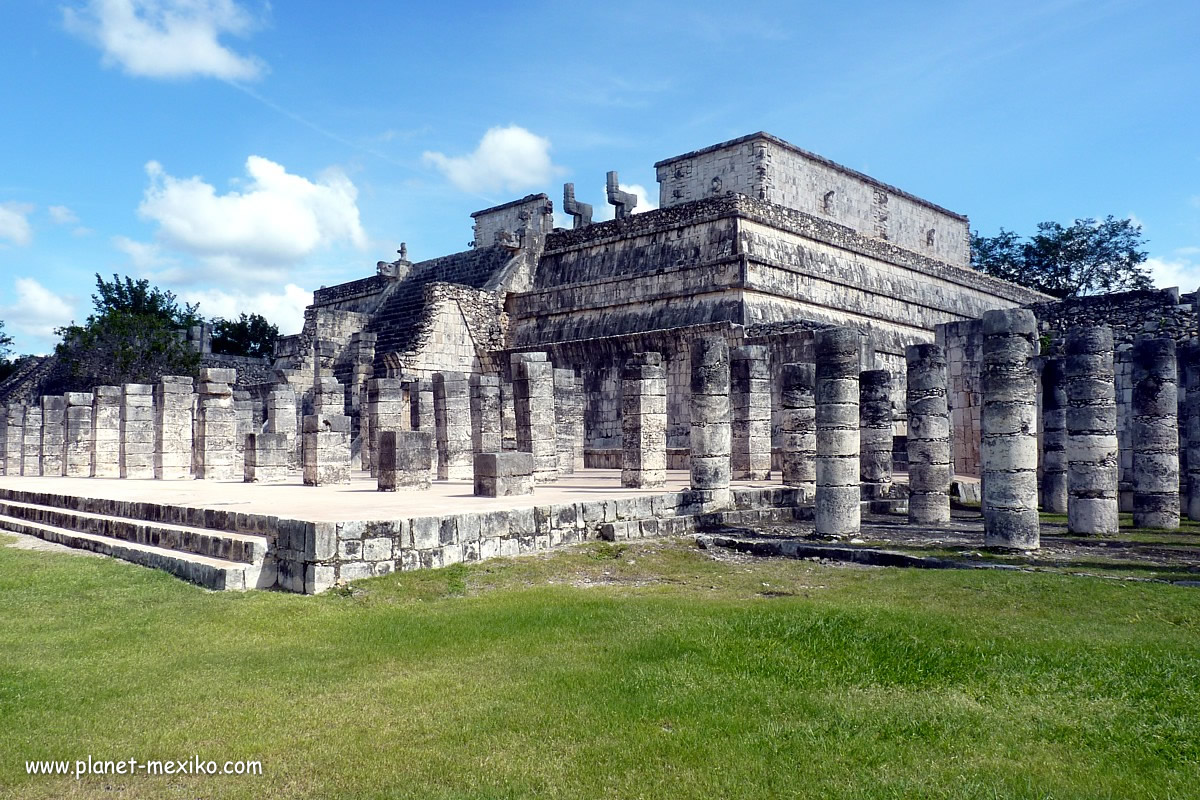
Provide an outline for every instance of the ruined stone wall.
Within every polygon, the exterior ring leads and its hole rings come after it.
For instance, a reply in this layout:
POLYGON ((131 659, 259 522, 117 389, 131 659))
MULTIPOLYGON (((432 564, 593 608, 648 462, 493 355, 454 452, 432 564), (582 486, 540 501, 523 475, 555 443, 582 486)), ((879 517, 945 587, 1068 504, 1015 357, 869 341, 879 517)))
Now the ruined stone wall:
POLYGON ((474 247, 487 247, 496 243, 497 233, 515 235, 530 223, 536 232, 547 233, 553 228, 553 204, 545 194, 531 194, 523 198, 476 212, 471 215, 474 221, 474 247))
POLYGON ((471 373, 494 373, 496 369, 493 353, 504 347, 503 308, 501 298, 495 293, 447 283, 430 283, 425 288, 426 301, 420 322, 415 346, 404 353, 389 355, 387 361, 388 373, 392 376, 416 376, 427 378, 440 371, 471 373))

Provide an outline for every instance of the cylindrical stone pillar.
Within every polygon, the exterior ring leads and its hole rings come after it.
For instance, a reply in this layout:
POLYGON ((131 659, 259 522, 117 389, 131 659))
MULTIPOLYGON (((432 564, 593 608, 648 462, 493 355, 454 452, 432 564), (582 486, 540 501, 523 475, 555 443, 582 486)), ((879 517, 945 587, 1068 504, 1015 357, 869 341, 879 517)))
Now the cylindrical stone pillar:
POLYGON ((1075 328, 1068 332, 1065 345, 1064 375, 1068 405, 1065 413, 1068 504, 1068 528, 1071 533, 1087 535, 1118 533, 1118 457, 1117 414, 1115 389, 1113 335, 1111 329, 1105 326, 1075 328))
POLYGON ((91 469, 92 455, 92 413, 93 393, 85 393, 69 392, 64 395, 65 404, 63 458, 64 474, 68 477, 88 477, 91 469))
POLYGON ((1067 513, 1068 491, 1065 418, 1067 404, 1063 358, 1049 357, 1044 360, 1041 373, 1041 405, 1043 434, 1041 472, 1041 506, 1044 511, 1056 513, 1067 513))
POLYGON ((908 420, 907 448, 909 485, 908 521, 915 525, 943 524, 950 520, 950 503, 949 492, 952 476, 950 438, 950 422, 947 398, 947 364, 944 349, 936 344, 919 344, 906 347, 906 408, 908 420))
POLYGON ((837 327, 817 331, 815 336, 816 366, 815 404, 816 454, 815 531, 819 536, 853 536, 859 532, 861 523, 859 412, 859 374, 861 335, 854 327, 837 327))
POLYGON ((42 439, 41 443, 42 461, 41 476, 62 477, 64 474, 63 451, 66 402, 62 395, 42 396, 40 400, 42 412, 42 439))
POLYGON ((730 375, 729 349, 724 336, 700 336, 691 342, 690 449, 691 488, 697 493, 702 508, 707 511, 728 507, 731 498, 730 487, 731 472, 730 375))
POLYGON ((766 346, 748 345, 735 348, 730 352, 731 380, 731 469, 733 479, 762 480, 769 479, 771 470, 771 405, 769 351, 766 346))
POLYGON ((1186 440, 1186 455, 1187 477, 1185 483, 1187 495, 1186 512, 1188 518, 1194 521, 1200 521, 1200 339, 1193 338, 1187 342, 1180 354, 1180 362, 1184 371, 1185 401, 1185 418, 1180 424, 1181 436, 1186 440))
POLYGON ((638 353, 626 360, 622 375, 622 449, 621 478, 623 487, 636 488, 660 488, 666 483, 666 374, 662 364, 661 354, 657 352, 638 353))
POLYGON ((815 365, 807 363, 790 363, 783 365, 781 372, 782 481, 784 485, 802 489, 805 500, 812 501, 815 495, 816 482, 815 365))
POLYGON ((1167 338, 1142 338, 1134 341, 1133 356, 1132 433, 1133 455, 1133 522, 1135 527, 1174 529, 1179 526, 1180 504, 1179 488, 1178 387, 1175 342, 1167 338))
POLYGON ((878 499, 886 496, 890 493, 892 481, 893 419, 891 403, 892 377, 888 369, 865 370, 860 373, 860 476, 865 496, 871 499, 878 499))
POLYGON ((502 451, 500 380, 498 376, 492 375, 472 374, 469 379, 471 399, 472 448, 474 453, 497 452, 502 451))
POLYGON ((90 473, 91 477, 108 478, 120 478, 120 430, 121 386, 96 386, 93 393, 92 427, 91 434, 92 444, 91 451, 92 459, 90 473))
POLYGON ((1026 309, 1003 309, 986 312, 983 317, 983 359, 981 379, 982 409, 981 427, 982 507, 984 520, 985 546, 1008 549, 1031 550, 1040 547, 1040 525, 1037 506, 1037 413, 1036 382, 1031 362, 1037 347, 1037 323, 1033 312, 1026 309))

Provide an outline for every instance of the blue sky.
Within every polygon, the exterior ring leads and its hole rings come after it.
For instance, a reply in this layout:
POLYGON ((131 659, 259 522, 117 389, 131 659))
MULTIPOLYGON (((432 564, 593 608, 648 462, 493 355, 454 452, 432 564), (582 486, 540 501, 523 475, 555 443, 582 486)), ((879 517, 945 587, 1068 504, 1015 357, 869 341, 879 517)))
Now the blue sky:
POLYGON ((0 13, 0 315, 19 352, 43 352, 54 346, 53 327, 87 317, 96 272, 148 277, 215 316, 257 311, 295 333, 312 289, 368 275, 405 240, 414 261, 462 250, 471 237, 469 212, 534 191, 546 191, 560 207, 563 180, 602 212, 605 171, 656 201, 654 161, 761 129, 972 217, 972 226, 989 236, 1002 227, 1030 233, 1038 221, 1109 215, 1132 216, 1144 226, 1157 282, 1193 290, 1200 280, 1200 3, 1190 2, 695 2, 601 4, 474 2, 434 4, 236 0, 4 0, 0 13))

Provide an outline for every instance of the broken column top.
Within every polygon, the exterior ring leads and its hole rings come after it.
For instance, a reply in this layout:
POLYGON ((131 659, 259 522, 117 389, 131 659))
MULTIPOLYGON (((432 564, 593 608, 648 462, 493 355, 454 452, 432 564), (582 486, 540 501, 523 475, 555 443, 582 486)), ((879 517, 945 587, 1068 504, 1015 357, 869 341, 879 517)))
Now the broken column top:
POLYGON ((236 380, 236 370, 229 368, 202 368, 200 371, 200 379, 202 382, 217 383, 228 383, 233 384, 236 380))

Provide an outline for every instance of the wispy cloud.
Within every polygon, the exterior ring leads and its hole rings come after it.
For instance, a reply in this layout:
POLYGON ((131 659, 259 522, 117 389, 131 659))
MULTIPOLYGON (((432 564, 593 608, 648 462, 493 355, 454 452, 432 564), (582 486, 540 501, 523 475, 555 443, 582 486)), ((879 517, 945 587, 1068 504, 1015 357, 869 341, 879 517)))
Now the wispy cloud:
POLYGON ((33 241, 33 232, 27 216, 34 210, 34 206, 30 204, 9 202, 0 204, 0 241, 5 240, 20 246, 27 246, 33 241))

